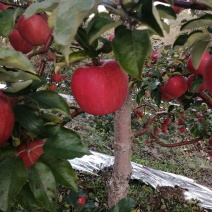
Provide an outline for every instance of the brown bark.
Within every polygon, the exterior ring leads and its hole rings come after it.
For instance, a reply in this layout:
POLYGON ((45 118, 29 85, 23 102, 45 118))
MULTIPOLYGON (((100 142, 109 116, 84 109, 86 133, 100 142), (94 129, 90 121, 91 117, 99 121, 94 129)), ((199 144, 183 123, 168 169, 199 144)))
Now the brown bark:
POLYGON ((112 176, 109 183, 108 202, 109 207, 111 207, 127 196, 129 189, 129 181, 131 177, 132 172, 131 161, 132 148, 131 115, 131 104, 132 100, 131 93, 130 93, 127 98, 124 105, 122 106, 120 110, 115 113, 114 123, 115 139, 115 144, 114 153, 115 157, 112 176))

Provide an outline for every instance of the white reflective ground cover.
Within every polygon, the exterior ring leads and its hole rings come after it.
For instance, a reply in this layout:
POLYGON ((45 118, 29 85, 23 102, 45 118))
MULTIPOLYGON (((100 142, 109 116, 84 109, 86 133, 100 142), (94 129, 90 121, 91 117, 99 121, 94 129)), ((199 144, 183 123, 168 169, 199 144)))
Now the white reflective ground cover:
MULTIPOLYGON (((186 199, 195 199, 199 200, 204 208, 212 209, 212 189, 209 188, 196 183, 195 180, 186 177, 181 175, 178 175, 154 169, 132 162, 132 179, 136 179, 141 181, 154 187, 155 188, 158 186, 169 186, 173 187, 178 186, 186 190, 184 193, 186 199)), ((101 170, 105 168, 113 165, 114 157, 110 156, 100 153, 91 151, 92 155, 87 155, 80 158, 76 158, 72 160, 69 160, 72 166, 75 170, 88 172, 92 174, 97 171, 101 170)))

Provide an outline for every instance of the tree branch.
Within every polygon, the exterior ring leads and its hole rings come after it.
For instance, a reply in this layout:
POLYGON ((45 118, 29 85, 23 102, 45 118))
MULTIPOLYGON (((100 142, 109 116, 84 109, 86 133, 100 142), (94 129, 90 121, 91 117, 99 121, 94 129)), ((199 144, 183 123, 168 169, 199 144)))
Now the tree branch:
POLYGON ((70 109, 74 109, 75 111, 70 114, 71 118, 74 118, 79 115, 83 113, 85 113, 82 109, 75 106, 70 106, 70 109))
POLYGON ((212 108, 212 98, 203 91, 196 94, 203 99, 206 103, 208 106, 212 108))

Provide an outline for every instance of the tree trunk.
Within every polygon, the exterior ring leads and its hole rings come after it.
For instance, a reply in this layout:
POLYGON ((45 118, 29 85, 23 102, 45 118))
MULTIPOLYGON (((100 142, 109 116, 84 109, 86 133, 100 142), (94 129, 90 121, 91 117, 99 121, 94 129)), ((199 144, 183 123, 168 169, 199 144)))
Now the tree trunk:
POLYGON ((115 139, 115 143, 114 154, 115 158, 113 168, 113 172, 109 183, 108 202, 108 206, 111 207, 117 203, 123 198, 127 197, 127 196, 129 189, 129 181, 131 177, 132 171, 131 163, 132 145, 131 119, 131 105, 132 99, 131 92, 129 92, 129 94, 124 104, 121 108, 120 110, 115 113, 114 123, 115 139))

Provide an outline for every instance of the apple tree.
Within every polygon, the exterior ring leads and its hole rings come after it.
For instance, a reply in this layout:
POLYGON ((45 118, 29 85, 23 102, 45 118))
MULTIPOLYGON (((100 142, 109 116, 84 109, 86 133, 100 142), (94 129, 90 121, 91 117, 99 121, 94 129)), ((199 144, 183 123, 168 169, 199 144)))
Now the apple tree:
MULTIPOLYGON (((126 0, 73 0, 15 1, 0 1, 0 33, 3 45, 0 49, 0 82, 7 86, 0 92, 0 121, 0 205, 2 211, 8 211, 16 201, 28 209, 42 208, 51 211, 55 211, 57 202, 56 186, 60 184, 77 192, 76 174, 67 160, 89 154, 88 148, 82 143, 79 135, 66 127, 67 123, 71 122, 73 118, 84 112, 97 116, 102 116, 112 113, 114 117, 114 154, 115 158, 112 176, 109 185, 108 207, 113 206, 128 195, 129 182, 132 170, 130 161, 134 139, 146 135, 150 142, 154 141, 164 146, 170 147, 191 144, 211 137, 212 78, 211 65, 212 61, 211 52, 211 14, 206 12, 212 8, 210 0, 202 0, 197 3, 171 0, 163 1, 143 0, 136 1, 126 0), (160 37, 168 36, 170 26, 166 23, 166 19, 175 20, 181 9, 190 9, 202 11, 181 26, 181 32, 172 45, 161 49, 155 49, 152 38, 156 35, 160 37), (57 85, 65 79, 61 73, 64 70, 72 75, 69 93, 73 95, 79 107, 68 102, 57 92, 57 85), (165 143, 176 130, 181 134, 177 142, 172 138, 170 143, 165 143), (99 5, 105 5, 106 11, 100 13, 97 9, 99 5), (114 29, 114 34, 106 38, 105 33, 114 29), (185 114, 192 114, 187 124, 184 118, 185 114), (159 2, 166 2, 165 6, 159 2), (197 119, 198 123, 193 121, 197 119)), ((85 202, 84 198, 78 200, 78 205, 85 202)))

